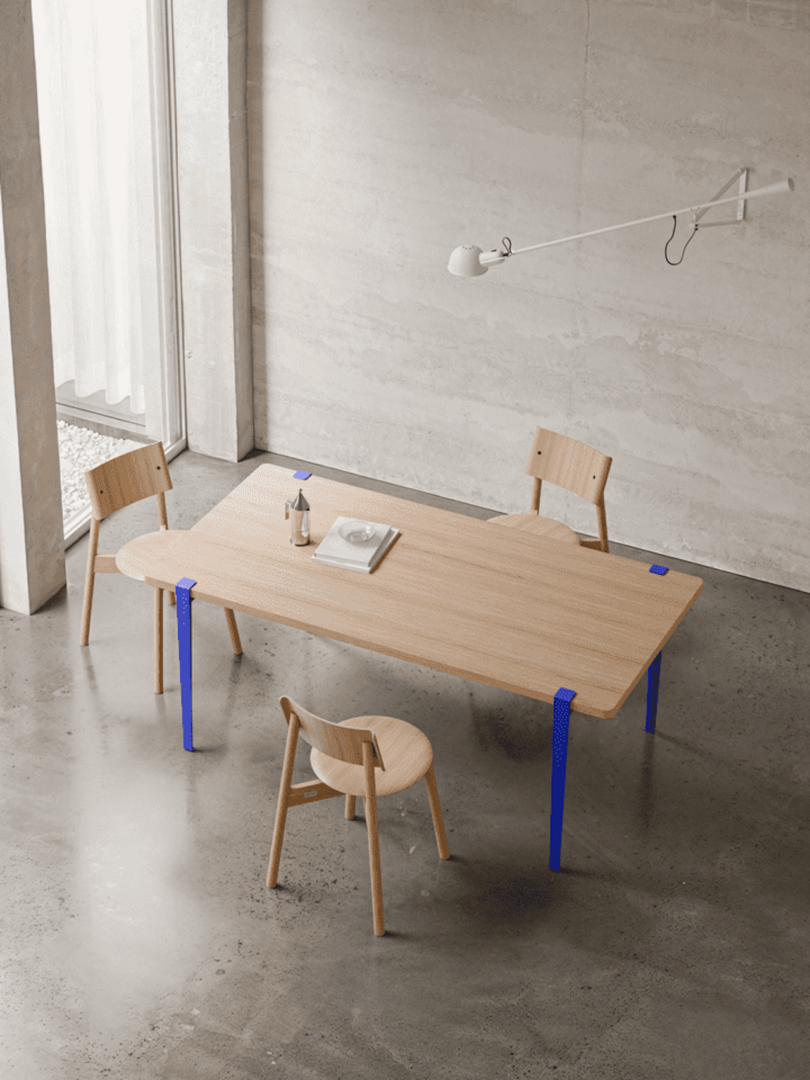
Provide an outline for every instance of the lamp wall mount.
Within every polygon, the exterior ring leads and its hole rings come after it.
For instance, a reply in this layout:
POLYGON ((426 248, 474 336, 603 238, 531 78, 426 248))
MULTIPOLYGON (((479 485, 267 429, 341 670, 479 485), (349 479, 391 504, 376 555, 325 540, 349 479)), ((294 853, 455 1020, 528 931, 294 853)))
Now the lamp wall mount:
MULTIPOLYGON (((710 227, 741 224, 744 220, 748 169, 742 166, 721 190, 712 198, 711 202, 719 201, 733 185, 738 182, 738 196, 736 213, 734 218, 721 221, 706 222, 699 227, 702 229, 710 227)), ((707 207, 700 211, 693 213, 692 223, 695 228, 711 207, 707 207)))

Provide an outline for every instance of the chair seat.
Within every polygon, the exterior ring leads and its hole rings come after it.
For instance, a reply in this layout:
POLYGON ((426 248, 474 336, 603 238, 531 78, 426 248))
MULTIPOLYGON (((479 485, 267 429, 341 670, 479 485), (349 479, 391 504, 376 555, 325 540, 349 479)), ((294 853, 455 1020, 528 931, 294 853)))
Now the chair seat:
MULTIPOLYGON (((385 769, 375 768, 376 794, 381 796, 401 791, 418 782, 430 769, 433 755, 431 743, 422 731, 405 721, 387 716, 362 716, 342 721, 339 726, 372 729, 375 733, 385 769)), ((318 778, 336 790, 355 796, 365 796, 365 780, 364 767, 340 761, 313 749, 310 758, 312 768, 318 778)))
POLYGON ((532 514, 508 514, 491 518, 487 521, 528 532, 533 535, 568 543, 580 546, 580 539, 574 531, 565 525, 552 519, 532 514))

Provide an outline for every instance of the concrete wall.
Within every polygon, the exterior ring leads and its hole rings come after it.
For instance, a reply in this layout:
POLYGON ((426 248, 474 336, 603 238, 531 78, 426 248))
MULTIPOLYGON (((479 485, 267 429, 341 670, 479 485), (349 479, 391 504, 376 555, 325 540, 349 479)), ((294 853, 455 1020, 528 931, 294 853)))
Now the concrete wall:
POLYGON ((64 542, 51 337, 45 225, 33 39, 30 0, 4 0, 0 7, 0 41, 3 53, 0 65, 0 606, 26 614, 34 612, 65 585, 64 542))
POLYGON ((254 447, 251 356, 250 269, 246 132, 246 0, 216 0, 202 5, 195 0, 173 0, 181 263, 188 444, 191 450, 237 462, 254 447))
MULTIPOLYGON (((248 99, 253 269, 255 445, 505 511, 528 509, 531 482, 522 474, 535 424, 567 432, 615 457, 606 497, 612 539, 809 591, 810 365, 807 360, 808 224, 810 217, 810 7, 781 0, 702 2, 698 0, 518 0, 496 3, 377 0, 248 0, 248 99), (793 175, 797 193, 749 203, 745 226, 700 232, 677 269, 663 262, 668 220, 524 256, 473 280, 456 279, 445 270, 449 252, 462 241, 494 248, 505 233, 519 247, 711 199, 739 165, 750 166, 749 188, 793 175)), ((591 506, 545 492, 542 511, 594 535, 591 506)))

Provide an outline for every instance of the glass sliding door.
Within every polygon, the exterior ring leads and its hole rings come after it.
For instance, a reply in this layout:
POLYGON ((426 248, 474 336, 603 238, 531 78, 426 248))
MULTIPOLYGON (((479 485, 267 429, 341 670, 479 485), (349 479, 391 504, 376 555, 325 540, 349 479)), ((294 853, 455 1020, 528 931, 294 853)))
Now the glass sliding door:
POLYGON ((55 380, 60 433, 66 544, 78 538, 89 525, 89 506, 84 499, 83 470, 137 445, 162 439, 169 459, 185 446, 176 244, 171 29, 169 0, 69 0, 32 0, 44 183, 55 380))

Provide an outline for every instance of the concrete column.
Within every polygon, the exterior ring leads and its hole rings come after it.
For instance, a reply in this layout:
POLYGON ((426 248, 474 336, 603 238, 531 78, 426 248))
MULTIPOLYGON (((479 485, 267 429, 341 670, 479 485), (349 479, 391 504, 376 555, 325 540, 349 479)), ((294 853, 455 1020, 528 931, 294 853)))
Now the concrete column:
POLYGON ((0 66, 0 270, 0 606, 31 615, 65 585, 64 541, 51 336, 45 224, 40 149, 33 35, 30 0, 4 0, 0 5, 0 40, 3 54, 0 66))
POLYGON ((214 0, 202 6, 197 0, 173 0, 174 29, 184 345, 189 449, 227 460, 238 461, 254 447, 251 333, 246 94, 247 0, 214 0))

